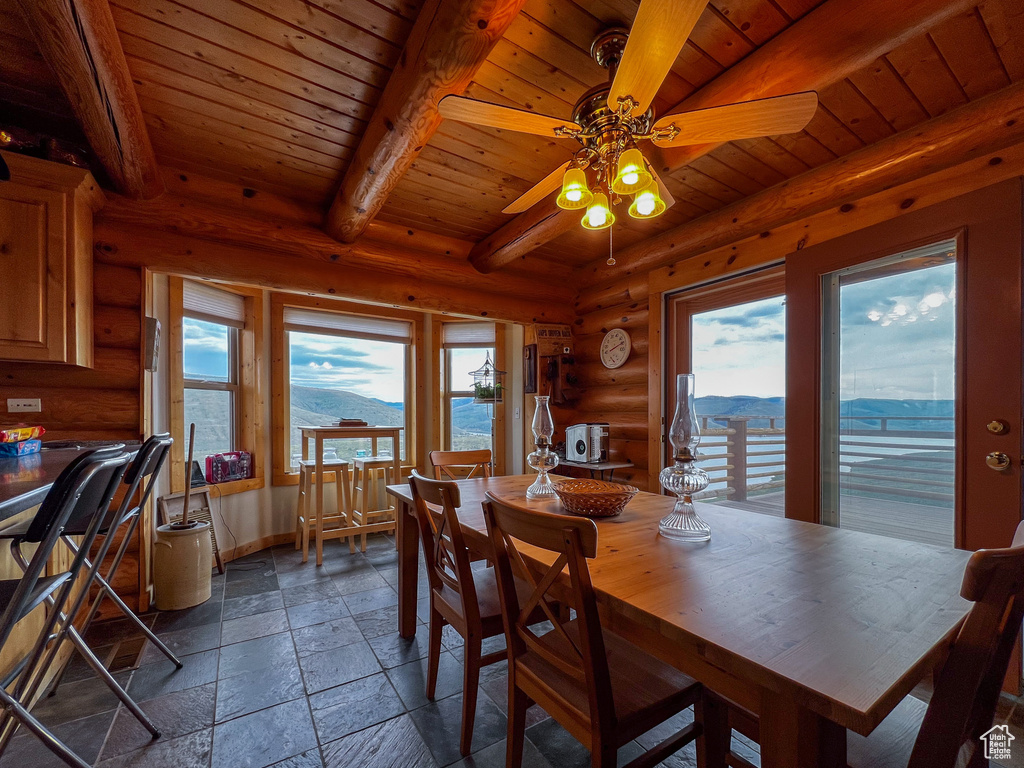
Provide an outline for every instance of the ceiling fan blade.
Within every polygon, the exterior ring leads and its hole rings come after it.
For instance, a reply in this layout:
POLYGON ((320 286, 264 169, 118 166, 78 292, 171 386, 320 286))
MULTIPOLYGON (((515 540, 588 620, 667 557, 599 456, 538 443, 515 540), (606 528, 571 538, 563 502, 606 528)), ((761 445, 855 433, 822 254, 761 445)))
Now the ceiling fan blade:
POLYGON ((570 162, 569 160, 553 171, 546 177, 508 206, 502 212, 506 214, 518 214, 528 209, 546 197, 552 192, 560 187, 563 175, 570 162))
POLYGON ((609 93, 607 104, 610 109, 617 110, 619 98, 629 96, 637 103, 633 115, 647 111, 709 0, 642 0, 631 29, 609 93))
POLYGON ((513 108, 488 103, 464 97, 448 95, 439 102, 438 109, 442 117, 468 123, 544 136, 551 138, 561 136, 555 129, 562 128, 573 131, 580 131, 579 126, 572 122, 513 108))
POLYGON ((654 137, 653 142, 662 148, 706 143, 727 142, 733 140, 794 133, 803 129, 814 115, 818 104, 817 94, 811 91, 744 102, 662 117, 654 125, 655 131, 674 125, 680 130, 674 139, 654 137))

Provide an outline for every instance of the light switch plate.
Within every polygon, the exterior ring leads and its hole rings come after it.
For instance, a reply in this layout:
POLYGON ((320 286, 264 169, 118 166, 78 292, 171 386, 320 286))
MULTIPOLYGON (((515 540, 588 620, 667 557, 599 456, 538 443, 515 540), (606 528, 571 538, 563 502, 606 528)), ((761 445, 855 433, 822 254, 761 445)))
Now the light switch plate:
POLYGON ((9 398, 7 401, 7 409, 8 413, 28 412, 32 412, 36 413, 41 412, 41 400, 37 398, 36 399, 28 398, 9 398))

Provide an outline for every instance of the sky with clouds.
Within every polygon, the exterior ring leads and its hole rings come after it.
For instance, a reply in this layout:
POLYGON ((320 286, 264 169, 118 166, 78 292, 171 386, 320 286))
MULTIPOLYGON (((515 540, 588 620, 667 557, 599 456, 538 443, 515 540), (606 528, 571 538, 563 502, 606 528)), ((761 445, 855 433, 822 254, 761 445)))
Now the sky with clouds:
MULTIPOLYGON (((340 389, 387 402, 398 402, 404 400, 405 347, 399 343, 346 338, 335 336, 288 332, 293 384, 328 389, 340 389)), ((185 317, 183 324, 185 373, 187 378, 222 380, 226 379, 228 338, 225 327, 185 317)))
MULTIPOLYGON (((954 399, 955 265, 950 263, 857 282, 855 275, 845 279, 840 290, 841 399, 870 398, 913 399, 954 399)), ((785 396, 785 297, 776 297, 702 313, 693 316, 693 365, 697 398, 710 395, 772 397, 785 396)))

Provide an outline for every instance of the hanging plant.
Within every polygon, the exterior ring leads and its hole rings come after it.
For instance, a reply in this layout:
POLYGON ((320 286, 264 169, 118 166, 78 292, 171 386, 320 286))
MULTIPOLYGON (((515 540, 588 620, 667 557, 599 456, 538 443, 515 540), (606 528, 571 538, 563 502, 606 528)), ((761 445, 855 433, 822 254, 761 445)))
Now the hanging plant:
POLYGON ((487 403, 502 402, 503 388, 500 383, 494 384, 490 384, 474 383, 474 402, 479 403, 487 403))

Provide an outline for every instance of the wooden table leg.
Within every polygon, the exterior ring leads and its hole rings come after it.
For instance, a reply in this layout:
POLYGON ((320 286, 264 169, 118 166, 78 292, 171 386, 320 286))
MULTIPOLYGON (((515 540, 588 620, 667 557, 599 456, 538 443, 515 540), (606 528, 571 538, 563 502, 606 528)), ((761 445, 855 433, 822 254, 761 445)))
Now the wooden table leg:
POLYGON ((418 554, 419 550, 417 525, 412 508, 405 502, 396 500, 396 534, 398 549, 399 635, 405 638, 415 637, 417 622, 418 554))
POLYGON ((316 515, 315 531, 316 535, 316 566, 323 566, 323 516, 324 505, 323 482, 323 437, 318 433, 315 442, 315 485, 314 504, 316 515))
POLYGON ((846 729, 807 709, 788 697, 770 692, 765 692, 762 697, 759 732, 762 768, 846 768, 846 729))

